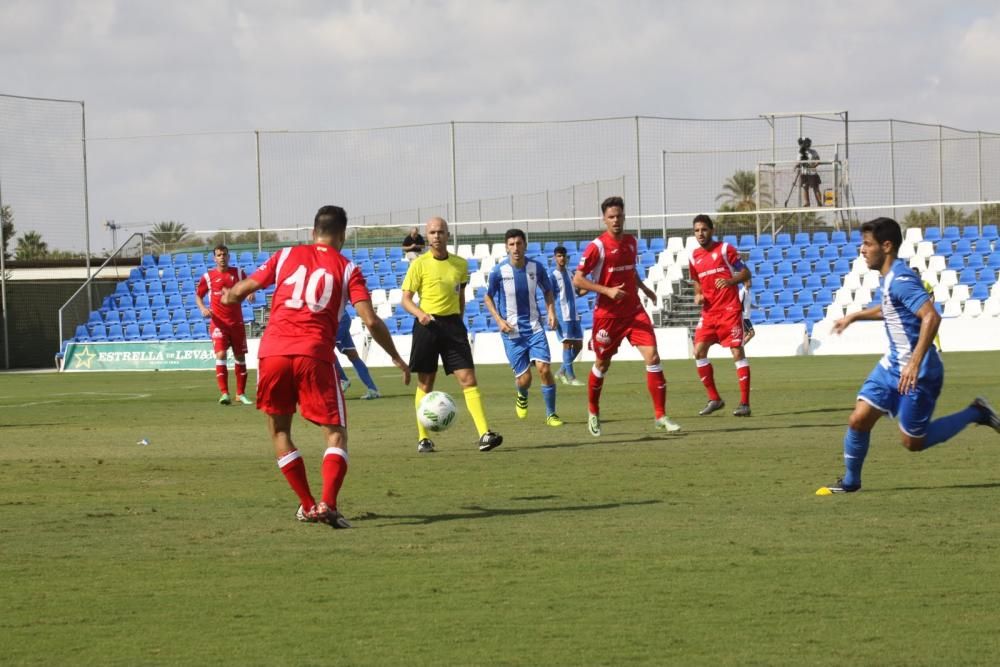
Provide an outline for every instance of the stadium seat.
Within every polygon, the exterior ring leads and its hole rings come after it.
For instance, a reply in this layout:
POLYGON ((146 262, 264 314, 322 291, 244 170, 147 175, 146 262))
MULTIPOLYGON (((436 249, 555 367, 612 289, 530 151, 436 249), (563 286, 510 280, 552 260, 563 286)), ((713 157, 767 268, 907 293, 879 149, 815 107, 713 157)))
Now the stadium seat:
POLYGON ((153 294, 150 299, 150 308, 154 310, 166 307, 166 300, 164 294, 153 294))
POLYGON ((813 273, 814 273, 820 276, 824 276, 830 274, 832 271, 831 264, 829 260, 821 259, 813 262, 813 273))
POLYGON ((182 322, 187 323, 187 314, 183 307, 178 307, 170 310, 170 316, 171 322, 176 323, 182 322))
POLYGON ((848 238, 846 232, 842 231, 833 231, 830 235, 830 243, 836 244, 842 246, 848 243, 848 238))
POLYGON ((173 327, 170 322, 159 323, 157 330, 156 337, 160 340, 173 340, 174 336, 173 327))
POLYGON ((805 321, 805 314, 801 305, 793 305, 786 308, 784 317, 785 321, 795 323, 805 321))
POLYGON ((941 234, 943 239, 957 240, 961 237, 959 228, 954 226, 946 226, 941 234))
POLYGON ((136 315, 134 309, 130 308, 126 308, 119 311, 121 315, 121 324, 125 325, 136 322, 136 315))
POLYGON ((979 238, 980 235, 978 225, 967 225, 962 228, 961 234, 961 238, 971 240, 979 238))
POLYGON ((90 334, 88 329, 86 325, 81 324, 77 326, 74 335, 73 340, 77 342, 86 342, 90 340, 90 334))
POLYGON ((816 290, 823 288, 823 278, 817 273, 812 273, 806 277, 804 287, 809 289, 816 290))
POLYGON ((172 265, 172 254, 163 254, 158 257, 157 266, 161 269, 172 265))
POLYGON ((103 319, 99 311, 91 311, 88 318, 87 325, 103 324, 103 319))
POLYGON ((955 242, 952 252, 964 256, 972 253, 972 241, 968 239, 962 238, 955 242))
POLYGON ((106 325, 117 324, 121 323, 120 315, 118 310, 108 310, 101 313, 102 322, 106 325))
POLYGON ((807 246, 811 243, 810 236, 808 232, 797 232, 794 237, 794 246, 803 247, 807 246))
POLYGON ((854 244, 860 244, 862 241, 862 235, 859 229, 852 229, 849 235, 849 243, 854 244))
POLYGON ((774 246, 778 248, 786 248, 792 246, 792 239, 790 234, 786 233, 780 233, 775 236, 774 242, 774 246))
POLYGON ((141 260, 141 267, 145 268, 150 267, 154 267, 155 269, 156 263, 155 258, 151 255, 144 255, 141 260))
POLYGON ((124 340, 129 341, 135 341, 140 340, 141 336, 139 326, 133 322, 125 325, 123 333, 124 340))
POLYGON ((813 245, 822 246, 829 244, 829 237, 827 231, 815 231, 812 236, 812 241, 813 245))
MULTIPOLYGON (((780 262, 784 260, 784 255, 782 249, 778 247, 773 247, 768 249, 764 253, 764 259, 771 262, 780 262)), ((757 252, 763 252, 758 247, 757 252)))
POLYGON ((789 289, 796 292, 804 288, 803 276, 798 275, 786 276, 784 289, 789 289))
POLYGON ((776 301, 777 305, 782 306, 789 306, 795 303, 794 291, 786 289, 778 293, 776 301))
POLYGON ((965 265, 963 256, 957 254, 953 254, 948 257, 946 264, 946 268, 952 270, 959 271, 963 269, 965 265))
POLYGON ((242 314, 244 323, 250 322, 254 321, 253 309, 251 305, 245 301, 241 305, 242 314))
MULTIPOLYGON (((745 234, 739 237, 739 250, 746 252, 753 250, 757 245, 756 241, 753 235, 745 234)), ((672 237, 671 240, 672 240, 678 237, 672 237)))
POLYGON ((110 342, 124 342, 124 332, 121 324, 112 324, 107 327, 107 340, 110 342))
POLYGON ((753 275, 759 277, 765 278, 771 276, 776 275, 772 264, 768 262, 764 262, 756 266, 756 269, 752 271, 753 275))
POLYGON ((788 276, 793 274, 793 268, 790 262, 783 261, 775 266, 774 275, 783 276, 788 276))
POLYGON ((833 263, 832 269, 831 273, 842 275, 849 273, 851 269, 850 261, 845 258, 841 258, 833 263))
POLYGON ((803 259, 803 255, 802 248, 794 245, 784 249, 784 259, 788 261, 796 262, 803 259))
POLYGON ((89 336, 91 342, 103 342, 107 341, 107 331, 104 323, 88 324, 89 336))
POLYGON ((205 320, 200 320, 190 324, 191 334, 191 338, 197 340, 208 339, 210 338, 205 320))
POLYGON ((823 288, 816 291, 814 295, 814 301, 822 306, 826 306, 834 301, 834 294, 835 290, 828 288, 823 288))
POLYGON ((125 309, 129 309, 134 308, 135 302, 131 295, 126 293, 127 294, 115 294, 115 301, 116 305, 119 310, 125 309))
POLYGON ((153 310, 153 320, 152 320, 155 324, 159 324, 170 321, 170 316, 169 311, 165 308, 159 308, 153 310))
POLYGON ((763 249, 755 247, 749 251, 748 261, 754 263, 765 261, 766 257, 765 252, 763 249))
POLYGON ((904 230, 904 241, 909 241, 915 245, 923 240, 922 228, 918 227, 910 227, 904 230))
POLYGON ((990 295, 989 286, 983 282, 978 282, 971 288, 970 298, 977 299, 984 301, 988 299, 990 295))
POLYGON ((764 283, 766 290, 778 292, 784 289, 784 277, 780 276, 771 276, 766 279, 764 283))
MULTIPOLYGON (((661 237, 656 237, 649 240, 649 250, 655 253, 659 253, 665 249, 665 240, 661 237)), ((735 243, 732 244, 735 246, 735 243)))
POLYGON ((977 270, 982 269, 985 265, 985 261, 982 254, 977 253, 973 253, 966 257, 966 266, 973 269, 977 270))
POLYGON ((937 227, 929 227, 924 229, 923 236, 924 241, 937 241, 942 239, 942 235, 941 230, 937 227))
POLYGON ((776 303, 773 291, 768 290, 759 292, 756 293, 757 301, 756 306, 759 308, 768 308, 773 307, 776 303))
POLYGON ((814 303, 809 305, 805 312, 805 319, 811 323, 824 319, 824 307, 818 303, 814 303))
POLYGON ((796 303, 804 308, 815 303, 814 294, 812 290, 807 289, 803 289, 796 295, 796 303))
POLYGON ((162 284, 158 278, 154 280, 149 280, 145 281, 146 287, 146 293, 150 295, 162 294, 163 292, 162 284))
POLYGON ((1000 233, 998 233, 998 229, 997 225, 991 224, 989 225, 984 225, 981 232, 980 237, 983 239, 994 241, 1000 240, 1000 233))
POLYGON ((794 273, 795 275, 804 277, 810 275, 813 271, 811 262, 807 260, 799 261, 795 266, 794 273))
POLYGON ((822 258, 827 260, 834 261, 839 258, 840 254, 839 246, 832 244, 826 244, 828 245, 822 246, 821 255, 822 258))
POLYGON ((774 243, 772 236, 769 234, 762 234, 757 241, 757 247, 767 248, 772 247, 774 243))
POLYGON ((133 302, 133 306, 135 310, 149 309, 151 306, 149 298, 144 294, 135 296, 133 302))
POLYGON ((803 259, 812 261, 819 260, 821 256, 820 246, 816 245, 808 245, 803 250, 803 259))

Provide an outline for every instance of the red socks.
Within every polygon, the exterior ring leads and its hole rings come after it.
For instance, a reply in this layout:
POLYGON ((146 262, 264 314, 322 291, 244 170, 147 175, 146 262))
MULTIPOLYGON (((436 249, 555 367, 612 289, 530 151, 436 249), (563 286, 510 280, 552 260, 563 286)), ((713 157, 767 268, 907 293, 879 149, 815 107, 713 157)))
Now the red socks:
POLYGON ((247 367, 245 363, 235 362, 235 369, 237 392, 238 395, 243 395, 245 394, 247 379, 247 367))
POLYGON ((221 393, 227 394, 229 392, 228 385, 228 368, 225 360, 218 360, 217 358, 215 367, 217 383, 221 393))
POLYGON ((646 377, 648 390, 653 402, 654 410, 654 415, 657 420, 665 415, 666 389, 666 382, 661 365, 658 364, 646 367, 647 373, 646 377))
POLYGON ((716 401, 721 400, 714 381, 714 371, 711 362, 707 359, 696 359, 696 365, 698 374, 707 392, 709 400, 716 401))
POLYGON ((599 371, 595 365, 591 370, 588 380, 588 406, 591 414, 599 414, 599 404, 604 378, 603 374, 599 371))
POLYGON ((741 404, 749 405, 750 383, 750 376, 751 378, 749 362, 746 358, 735 362, 741 398, 741 404))
POLYGON ((305 466, 298 449, 294 449, 278 459, 278 466, 291 487, 298 497, 304 510, 308 511, 316 504, 309 487, 305 466))
POLYGON ((337 509, 337 498, 348 469, 348 456, 346 450, 336 447, 328 447, 325 452, 322 465, 323 486, 322 499, 330 509, 337 509))

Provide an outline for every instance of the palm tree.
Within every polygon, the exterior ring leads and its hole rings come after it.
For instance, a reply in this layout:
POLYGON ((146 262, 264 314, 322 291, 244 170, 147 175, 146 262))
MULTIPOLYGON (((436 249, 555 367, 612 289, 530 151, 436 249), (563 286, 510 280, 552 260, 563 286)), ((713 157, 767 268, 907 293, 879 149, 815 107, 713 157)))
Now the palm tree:
MULTIPOLYGON (((722 186, 722 192, 716 197, 716 201, 724 200, 720 210, 739 211, 752 211, 757 209, 757 181, 755 172, 748 170, 737 170, 722 186)), ((771 208, 771 197, 766 187, 762 187, 760 193, 762 208, 771 208)))
POLYGON ((34 231, 30 231, 21 235, 17 243, 15 254, 15 258, 20 261, 27 261, 45 258, 49 253, 47 243, 43 241, 41 235, 34 231))
POLYGON ((2 224, 2 230, 3 244, 2 251, 5 259, 11 259, 11 254, 8 249, 9 244, 15 233, 13 212, 9 205, 4 205, 0 211, 0 224, 2 224))
POLYGON ((172 221, 156 223, 147 235, 147 241, 153 245, 158 245, 165 250, 167 246, 176 246, 190 239, 191 234, 184 224, 172 221))

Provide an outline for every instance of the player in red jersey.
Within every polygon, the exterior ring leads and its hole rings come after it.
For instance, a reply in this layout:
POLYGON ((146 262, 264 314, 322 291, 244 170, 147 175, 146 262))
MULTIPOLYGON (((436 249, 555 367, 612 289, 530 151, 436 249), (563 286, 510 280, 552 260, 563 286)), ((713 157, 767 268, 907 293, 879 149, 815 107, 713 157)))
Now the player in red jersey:
POLYGON ((622 340, 626 339, 638 349, 646 364, 647 387, 653 402, 656 428, 672 432, 680 431, 680 427, 665 414, 666 384, 659 358, 655 334, 651 320, 641 305, 638 294, 640 288, 650 299, 656 299, 655 294, 639 280, 636 263, 637 251, 636 238, 623 232, 625 219, 623 198, 614 196, 602 201, 601 208, 606 232, 594 240, 585 250, 573 278, 573 287, 597 293, 591 344, 597 358, 589 376, 588 389, 589 416, 587 429, 595 437, 601 434, 599 402, 605 376, 622 340))
POLYGON ((286 248, 275 254, 251 276, 223 293, 223 303, 235 304, 254 291, 275 284, 271 314, 259 348, 257 408, 266 413, 279 467, 301 502, 296 517, 301 521, 326 523, 335 528, 347 528, 351 525, 337 509, 337 499, 348 465, 345 400, 332 362, 339 321, 349 300, 375 340, 403 373, 404 384, 409 384, 410 370, 398 353, 383 321, 375 314, 361 270, 340 253, 346 234, 347 217, 343 208, 324 205, 314 219, 313 244, 286 248), (322 427, 326 447, 322 464, 322 500, 316 503, 308 483, 304 463, 291 438, 291 424, 297 406, 302 417, 322 427))
MULTIPOLYGON (((210 332, 212 337, 216 360, 215 370, 217 383, 221 393, 219 404, 230 405, 227 360, 227 348, 232 347, 234 357, 237 386, 237 400, 243 404, 252 404, 245 394, 247 375, 245 356, 247 352, 246 334, 240 304, 226 305, 219 300, 223 289, 232 287, 247 276, 241 268, 229 266, 229 249, 221 244, 214 248, 215 269, 208 270, 200 279, 196 287, 195 301, 203 316, 211 318, 210 332), (205 306, 203 299, 210 292, 210 308, 205 306)), ((254 301, 252 293, 247 300, 254 301)))
POLYGON ((695 292, 695 302, 702 305, 702 315, 694 334, 694 351, 698 374, 708 393, 708 403, 698 414, 707 415, 723 408, 725 404, 715 387, 713 367, 707 357, 709 348, 715 343, 730 348, 736 367, 741 397, 740 404, 732 414, 736 416, 750 416, 749 394, 750 390, 750 367, 745 355, 744 344, 746 333, 740 289, 740 283, 750 284, 751 276, 749 269, 744 265, 736 248, 713 239, 714 223, 709 216, 702 214, 693 219, 694 235, 700 246, 691 255, 689 269, 695 292))

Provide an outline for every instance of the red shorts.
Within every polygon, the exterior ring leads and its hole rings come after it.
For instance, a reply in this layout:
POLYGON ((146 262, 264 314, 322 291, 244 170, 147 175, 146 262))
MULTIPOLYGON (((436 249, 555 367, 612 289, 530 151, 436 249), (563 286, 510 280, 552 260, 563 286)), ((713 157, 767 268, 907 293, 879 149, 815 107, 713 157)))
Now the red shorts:
POLYGON ((742 311, 737 309, 716 315, 705 312, 697 325, 694 336, 695 344, 704 342, 710 344, 718 344, 728 348, 739 347, 743 345, 744 332, 742 311))
POLYGON ((591 346, 597 358, 604 360, 609 359, 618 351, 621 341, 627 338, 634 347, 645 346, 656 346, 656 338, 652 323, 645 311, 641 311, 633 318, 594 318, 591 346))
POLYGON ((212 322, 211 335, 215 353, 224 352, 231 347, 235 356, 246 356, 248 349, 245 328, 243 324, 233 325, 222 325, 212 322))
POLYGON ((346 413, 343 395, 332 363, 311 357, 301 356, 270 356, 259 359, 256 398, 257 408, 265 413, 275 415, 295 414, 296 404, 302 417, 316 424, 346 427, 346 413))

